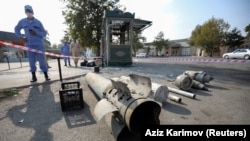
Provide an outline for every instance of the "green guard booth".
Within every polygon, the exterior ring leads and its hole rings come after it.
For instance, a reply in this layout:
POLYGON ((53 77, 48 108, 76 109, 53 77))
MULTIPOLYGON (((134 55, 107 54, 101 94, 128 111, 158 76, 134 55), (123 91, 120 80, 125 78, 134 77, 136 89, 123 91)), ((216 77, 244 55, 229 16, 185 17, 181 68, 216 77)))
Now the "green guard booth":
POLYGON ((103 58, 104 64, 107 66, 125 66, 132 65, 132 51, 133 43, 132 45, 133 37, 133 32, 139 32, 150 26, 151 26, 152 22, 150 21, 143 20, 137 19, 134 18, 135 15, 130 13, 131 12, 124 12, 118 9, 115 9, 115 10, 107 12, 105 14, 103 25, 103 36, 101 42, 101 54, 103 58))

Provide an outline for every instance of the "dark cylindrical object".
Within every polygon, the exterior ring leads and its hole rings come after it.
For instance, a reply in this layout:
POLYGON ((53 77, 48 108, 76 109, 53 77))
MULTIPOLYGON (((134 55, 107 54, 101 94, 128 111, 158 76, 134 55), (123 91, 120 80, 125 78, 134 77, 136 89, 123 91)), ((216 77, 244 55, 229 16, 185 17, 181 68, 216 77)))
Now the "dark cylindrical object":
POLYGON ((100 69, 99 70, 100 67, 99 66, 95 66, 94 68, 94 72, 98 73, 100 69))
POLYGON ((184 74, 186 74, 190 76, 193 80, 196 80, 204 84, 207 83, 208 83, 212 80, 214 79, 214 78, 205 72, 203 71, 185 71, 184 74))
POLYGON ((196 80, 204 84, 207 83, 208 83, 212 80, 214 79, 214 78, 205 72, 204 72, 197 74, 194 78, 194 80, 196 80))
POLYGON ((20 56, 19 59, 21 67, 22 69, 22 61, 20 56))
POLYGON ((59 74, 60 80, 62 83, 62 76, 61 69, 60 58, 59 57, 57 58, 58 62, 59 74))
POLYGON ((8 56, 6 57, 9 69, 10 69, 10 66, 8 56))
POLYGON ((102 59, 102 68, 104 68, 104 59, 103 58, 105 57, 102 57, 101 61, 102 59))

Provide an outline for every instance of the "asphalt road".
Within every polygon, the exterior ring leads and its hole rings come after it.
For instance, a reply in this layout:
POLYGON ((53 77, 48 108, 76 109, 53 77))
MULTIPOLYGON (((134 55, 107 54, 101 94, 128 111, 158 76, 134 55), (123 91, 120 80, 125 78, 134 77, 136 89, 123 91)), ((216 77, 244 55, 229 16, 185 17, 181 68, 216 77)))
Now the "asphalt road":
MULTIPOLYGON (((136 61, 135 65, 137 69, 137 71, 143 71, 143 73, 153 74, 158 75, 169 77, 173 77, 178 75, 182 73, 187 70, 204 71, 205 71, 209 74, 213 75, 215 78, 214 82, 227 83, 231 83, 236 85, 239 84, 249 86, 250 82, 250 62, 244 63, 220 63, 198 62, 180 62, 159 60, 152 58, 148 58, 144 59, 135 59, 136 61)), ((216 59, 218 58, 213 58, 216 59)))
MULTIPOLYGON (((153 58, 148 58, 146 59, 137 59, 137 63, 136 65, 137 71, 142 72, 145 74, 151 74, 151 78, 155 79, 155 81, 162 81, 162 83, 168 79, 174 78, 180 74, 187 70, 204 71, 216 78, 207 85, 210 91, 210 92, 192 89, 191 91, 198 96, 195 100, 188 98, 182 97, 184 103, 180 104, 177 104, 170 101, 164 104, 163 109, 165 109, 161 115, 161 122, 164 124, 233 124, 250 124, 250 117, 250 99, 249 95, 250 87, 250 63, 217 63, 195 62, 173 62, 156 60, 153 58)), ((168 84, 168 86, 173 87, 173 84, 168 84)))

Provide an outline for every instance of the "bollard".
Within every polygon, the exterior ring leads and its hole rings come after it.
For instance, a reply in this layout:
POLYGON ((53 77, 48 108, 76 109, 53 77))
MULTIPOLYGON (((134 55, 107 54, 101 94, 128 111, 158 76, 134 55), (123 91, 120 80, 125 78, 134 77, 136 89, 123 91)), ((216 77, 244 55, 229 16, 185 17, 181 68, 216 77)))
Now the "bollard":
POLYGON ((22 61, 20 56, 19 59, 19 61, 22 69, 22 61))
POLYGON ((99 73, 99 66, 95 66, 94 68, 94 72, 97 73, 99 73))
POLYGON ((62 83, 62 76, 61 69, 60 58, 59 57, 57 58, 58 62, 59 74, 60 80, 62 83))
POLYGON ((7 55, 6 58, 8 65, 10 71, 10 68, 9 59, 7 55))

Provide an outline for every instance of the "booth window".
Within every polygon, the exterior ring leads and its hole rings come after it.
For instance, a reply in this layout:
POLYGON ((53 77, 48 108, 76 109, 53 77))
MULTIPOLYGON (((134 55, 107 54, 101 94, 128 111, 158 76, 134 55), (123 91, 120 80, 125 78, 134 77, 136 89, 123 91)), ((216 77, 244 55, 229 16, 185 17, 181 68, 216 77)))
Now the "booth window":
POLYGON ((113 45, 128 45, 132 44, 130 42, 130 30, 129 32, 130 26, 130 22, 125 20, 111 20, 110 25, 110 43, 113 45))

